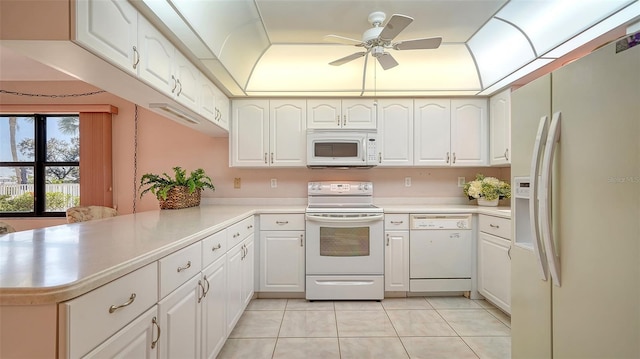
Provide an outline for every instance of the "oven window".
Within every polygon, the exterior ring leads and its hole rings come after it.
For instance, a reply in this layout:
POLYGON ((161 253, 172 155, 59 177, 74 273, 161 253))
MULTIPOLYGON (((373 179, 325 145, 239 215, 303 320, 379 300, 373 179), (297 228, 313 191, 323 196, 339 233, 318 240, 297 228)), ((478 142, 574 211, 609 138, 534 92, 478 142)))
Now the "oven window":
POLYGON ((347 257, 370 256, 370 227, 365 227, 335 228, 329 227, 320 227, 320 256, 343 257, 347 257))
POLYGON ((358 143, 356 142, 348 143, 350 142, 314 142, 314 156, 320 158, 343 157, 358 157, 358 143))

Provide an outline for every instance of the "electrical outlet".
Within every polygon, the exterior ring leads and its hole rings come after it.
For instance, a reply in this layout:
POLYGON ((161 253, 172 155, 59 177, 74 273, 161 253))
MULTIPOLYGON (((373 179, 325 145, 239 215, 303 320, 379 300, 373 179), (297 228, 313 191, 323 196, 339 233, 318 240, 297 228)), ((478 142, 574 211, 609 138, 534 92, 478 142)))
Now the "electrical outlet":
POLYGON ((274 178, 270 180, 271 184, 271 188, 277 188, 277 179, 274 178))
POLYGON ((405 187, 411 187, 411 177, 405 177, 404 183, 405 181, 405 187))
POLYGON ((458 177, 458 187, 464 187, 464 186, 466 182, 466 181, 465 177, 458 177))
POLYGON ((241 187, 241 178, 234 178, 234 189, 240 189, 241 187))

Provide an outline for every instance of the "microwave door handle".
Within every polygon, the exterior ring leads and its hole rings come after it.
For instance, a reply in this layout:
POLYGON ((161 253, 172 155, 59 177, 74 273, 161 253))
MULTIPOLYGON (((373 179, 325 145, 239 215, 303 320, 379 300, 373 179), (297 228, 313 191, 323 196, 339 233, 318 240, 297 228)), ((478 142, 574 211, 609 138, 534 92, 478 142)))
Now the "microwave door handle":
POLYGON ((560 129, 561 115, 559 111, 553 114, 546 143, 545 150, 541 166, 541 178, 540 189, 541 193, 540 202, 540 218, 542 236, 550 272, 552 279, 554 285, 560 287, 560 258, 557 254, 557 252, 553 237, 551 211, 550 203, 551 189, 552 169, 554 156, 560 136, 560 129))
POLYGON ((385 219, 383 214, 371 216, 359 217, 330 217, 310 214, 306 214, 306 219, 310 221, 324 223, 365 223, 379 221, 385 219))
POLYGON ((541 238, 539 223, 538 186, 539 167, 548 130, 548 116, 543 116, 540 120, 534 146, 530 172, 530 187, 529 210, 531 229, 532 242, 537 261, 541 279, 546 282, 548 270, 546 256, 543 250, 544 247, 541 238))

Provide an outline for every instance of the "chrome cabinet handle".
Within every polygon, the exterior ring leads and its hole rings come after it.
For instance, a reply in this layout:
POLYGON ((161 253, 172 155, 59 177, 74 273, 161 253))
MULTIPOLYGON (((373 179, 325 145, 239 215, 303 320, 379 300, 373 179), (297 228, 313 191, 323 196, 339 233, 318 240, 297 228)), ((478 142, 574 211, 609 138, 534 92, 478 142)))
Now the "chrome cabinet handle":
POLYGON ((273 158, 274 156, 272 151, 270 154, 270 163, 273 164, 274 162, 273 158))
POLYGON ((177 270, 178 274, 179 273, 191 267, 191 261, 188 261, 186 265, 187 266, 182 267, 178 267, 177 270))
POLYGON ((237 233, 233 234, 233 238, 238 238, 236 237, 240 236, 240 233, 236 232, 237 233))
POLYGON ((200 295, 200 291, 198 290, 198 302, 199 304, 204 297, 206 292, 205 289, 205 288, 202 283, 202 280, 200 280, 198 281, 198 285, 201 289, 202 287, 202 295, 200 295))
POLYGON ((510 256, 510 252, 512 248, 510 245, 507 253, 510 260, 512 259, 511 254, 510 256))
POLYGON ((390 238, 389 239, 389 234, 386 234, 386 246, 389 246, 390 238))
POLYGON ((289 221, 276 221, 276 224, 281 225, 285 225, 289 223, 289 221))
POLYGON ((212 251, 214 251, 220 249, 221 249, 221 244, 219 243, 218 242, 217 246, 212 247, 212 251))
POLYGON ((135 293, 132 293, 129 298, 125 303, 118 305, 111 305, 109 309, 109 313, 113 313, 119 309, 126 307, 130 305, 135 301, 136 295, 135 293))
POLYGON ((451 163, 455 164, 456 162, 456 154, 457 153, 453 152, 453 162, 451 163))
POLYGON ((390 221, 391 224, 401 224, 404 222, 402 221, 390 221))
POLYGON ((499 225, 490 224, 491 229, 492 228, 496 228, 496 229, 500 228, 499 225))
POLYGON ((446 163, 449 163, 450 159, 450 154, 448 151, 446 154, 446 163))
POLYGON ((158 342, 160 338, 161 333, 161 329, 157 321, 157 318, 155 317, 152 318, 152 323, 157 329, 157 338, 151 342, 151 349, 154 349, 157 345, 158 342))
POLYGON ((382 155, 380 151, 379 153, 379 163, 381 163, 382 157, 382 155))
POLYGON ((179 79, 176 80, 178 85, 179 85, 179 89, 177 95, 177 96, 181 96, 180 95, 182 91, 182 85, 179 79))
POLYGON ((264 156, 264 163, 267 164, 268 163, 267 160, 267 155, 268 155, 265 151, 264 156))
POLYGON ((300 246, 303 247, 304 245, 303 246, 303 241, 304 235, 301 234, 300 237, 300 246))
POLYGON ((138 65, 140 60, 140 56, 136 46, 133 46, 134 58, 135 60, 133 64, 133 69, 136 69, 138 65))
POLYGON ((506 149, 505 150, 504 156, 507 161, 509 161, 509 150, 508 148, 506 149))
POLYGON ((176 78, 173 74, 171 77, 173 81, 174 85, 171 91, 173 93, 174 93, 177 87, 178 83, 176 78))
POLYGON ((204 275, 204 279, 206 286, 206 288, 204 292, 203 297, 206 297, 210 289, 210 283, 206 275, 204 275))
POLYGON ((248 225, 247 228, 249 230, 253 228, 253 225, 248 225))
POLYGON ((336 116, 337 120, 337 126, 340 126, 340 115, 338 115, 336 116))

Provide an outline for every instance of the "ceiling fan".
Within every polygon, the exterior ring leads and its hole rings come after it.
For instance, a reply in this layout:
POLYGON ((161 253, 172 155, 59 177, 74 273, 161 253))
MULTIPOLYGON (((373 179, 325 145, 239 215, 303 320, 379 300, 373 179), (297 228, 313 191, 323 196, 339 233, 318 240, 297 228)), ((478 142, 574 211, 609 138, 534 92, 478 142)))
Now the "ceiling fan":
MULTIPOLYGON (((398 63, 389 52, 384 49, 405 50, 428 49, 434 49, 439 47, 442 41, 442 37, 426 38, 403 41, 393 43, 392 40, 412 22, 413 18, 405 15, 397 14, 392 15, 384 27, 381 26, 386 18, 386 13, 378 11, 370 13, 368 20, 373 27, 365 31, 362 38, 362 41, 336 35, 326 35, 323 40, 337 43, 364 47, 366 51, 357 52, 329 63, 330 65, 339 66, 371 53, 385 71, 398 65, 398 63)), ((366 58, 365 60, 365 73, 366 71, 366 58)))

